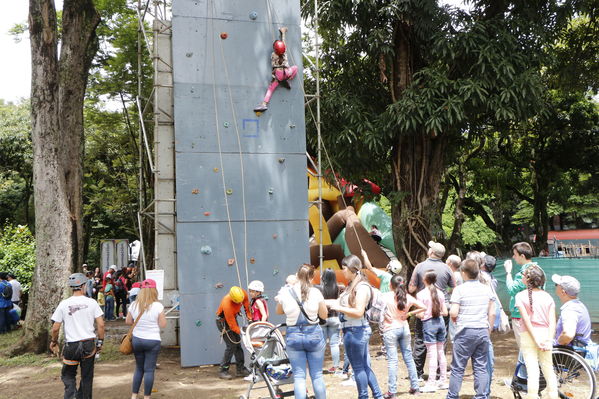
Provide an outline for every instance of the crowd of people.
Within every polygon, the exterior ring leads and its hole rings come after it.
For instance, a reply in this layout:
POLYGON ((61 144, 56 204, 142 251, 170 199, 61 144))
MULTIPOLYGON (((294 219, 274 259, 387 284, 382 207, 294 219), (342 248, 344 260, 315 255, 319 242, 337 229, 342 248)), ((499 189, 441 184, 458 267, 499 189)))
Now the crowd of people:
MULTIPOLYGON (((397 382, 403 367, 410 382, 409 395, 446 390, 447 399, 459 398, 465 368, 470 360, 473 368, 475 399, 490 398, 494 361, 491 333, 499 325, 495 321, 503 312, 497 293, 497 280, 493 277, 495 258, 473 250, 463 260, 453 253, 445 259, 444 245, 430 241, 427 259, 416 266, 409 280, 398 275, 402 268, 397 259, 391 260, 385 271, 373 268, 365 251, 361 257, 350 255, 343 259, 341 269, 346 285, 340 284, 334 271, 324 269, 318 286, 312 284, 316 269, 308 264, 301 265, 296 274, 290 275, 275 297, 275 313, 284 315, 286 326, 286 351, 292 371, 295 398, 307 398, 307 378, 309 374, 315 398, 324 399, 328 395, 323 372, 345 375, 356 387, 358 398, 394 398, 399 395, 397 382), (388 367, 386 394, 371 366, 369 344, 372 334, 380 334, 388 367), (370 268, 381 281, 378 289, 371 285, 365 273, 370 268), (451 372, 447 372, 446 341, 452 341, 451 372), (332 356, 332 368, 323 371, 327 342, 332 356), (374 323, 372 310, 375 303, 380 305, 381 317, 374 323), (402 355, 404 366, 399 367, 398 348, 402 355), (344 361, 342 366, 340 344, 344 346, 344 361), (415 318, 412 333, 410 326, 411 317, 415 318), (425 381, 425 363, 428 367, 425 381)), ((133 328, 133 348, 136 364, 132 380, 131 397, 136 399, 144 381, 144 399, 151 396, 157 359, 160 349, 160 329, 167 325, 163 305, 159 302, 155 281, 149 279, 133 285, 131 270, 112 267, 105 273, 75 273, 68 278, 73 295, 60 303, 52 316, 51 350, 58 351, 58 332, 64 326, 63 366, 61 376, 65 389, 65 398, 91 398, 94 360, 103 347, 104 322, 122 316, 133 328), (78 389, 75 380, 77 367, 81 367, 81 382, 78 389)), ((551 351, 554 345, 587 346, 591 341, 591 322, 587 308, 579 301, 580 283, 572 276, 552 275, 555 291, 562 304, 558 319, 554 300, 545 290, 546 276, 541 267, 532 260, 532 247, 522 241, 513 246, 513 260, 520 267, 512 277, 513 265, 510 259, 504 263, 512 324, 522 366, 518 371, 528 379, 528 399, 537 398, 541 369, 545 377, 548 397, 558 398, 557 384, 551 363, 551 351)), ((270 313, 263 282, 256 280, 248 284, 248 291, 234 285, 223 298, 216 312, 216 323, 225 346, 218 377, 229 380, 235 377, 229 369, 235 358, 235 376, 250 379, 255 378, 246 367, 238 318, 244 311, 248 323, 269 321, 270 313)), ((0 273, 0 294, 7 283, 5 273, 0 273)))
MULTIPOLYGON (((316 268, 303 264, 295 275, 291 275, 275 297, 276 313, 285 315, 286 332, 286 349, 293 372, 295 398, 306 398, 306 378, 309 374, 316 399, 326 398, 327 390, 322 372, 344 375, 356 385, 358 398, 394 398, 398 396, 397 380, 402 368, 398 366, 398 348, 402 355, 412 395, 446 390, 447 399, 459 398, 465 369, 469 361, 473 365, 475 399, 490 398, 494 366, 494 354, 491 333, 502 326, 504 311, 497 295, 497 280, 493 275, 496 265, 495 257, 476 251, 469 252, 463 260, 453 253, 444 260, 446 249, 442 244, 430 241, 427 259, 416 266, 409 280, 400 277, 401 264, 394 258, 384 271, 372 267, 364 251, 361 258, 352 254, 344 258, 341 267, 347 286, 340 285, 333 270, 323 270, 320 286, 311 285, 316 268), (373 333, 381 334, 383 345, 382 351, 387 361, 387 392, 383 393, 379 378, 372 369, 368 343, 373 333), (367 316, 368 310, 379 295, 385 303, 384 318, 375 324, 367 316), (376 273, 380 281, 379 292, 371 285, 364 272, 368 269, 376 273), (332 368, 323 371, 327 341, 332 359, 332 368), (452 343, 450 373, 446 359, 446 340, 452 343), (340 348, 341 341, 344 348, 345 361, 342 367, 340 348), (409 320, 414 316, 413 341, 409 320)), ((581 284, 573 277, 554 274, 551 278, 555 285, 555 293, 562 303, 558 320, 554 300, 545 290, 546 275, 540 265, 532 261, 533 249, 527 242, 519 242, 512 247, 512 258, 519 268, 512 277, 513 265, 511 260, 505 261, 506 289, 510 296, 509 308, 515 339, 519 349, 520 371, 528 380, 528 399, 538 398, 540 371, 546 376, 548 397, 557 398, 557 381, 552 368, 551 351, 555 345, 585 346, 591 342, 591 321, 587 308, 578 299, 581 284)), ((229 369, 234 357, 237 377, 248 377, 240 335, 242 331, 237 319, 244 308, 248 320, 267 321, 268 305, 263 296, 264 286, 259 280, 249 284, 249 296, 241 287, 233 287, 222 300, 216 314, 218 328, 226 345, 219 376, 224 379, 234 378, 229 369)))

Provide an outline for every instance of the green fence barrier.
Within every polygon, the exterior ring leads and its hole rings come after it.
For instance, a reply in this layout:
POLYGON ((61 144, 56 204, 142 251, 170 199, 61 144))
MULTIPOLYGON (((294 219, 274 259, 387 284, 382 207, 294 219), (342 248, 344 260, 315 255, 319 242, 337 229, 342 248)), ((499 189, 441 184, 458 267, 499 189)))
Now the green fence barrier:
MULTIPOLYGON (((558 317, 561 303, 555 293, 555 288, 554 283, 550 280, 553 274, 567 275, 575 277, 581 284, 581 291, 578 297, 588 308, 592 321, 599 323, 599 259, 576 259, 554 258, 535 258, 534 261, 538 263, 543 269, 547 277, 546 289, 553 297, 556 303, 556 308, 558 317)), ((509 307, 509 296, 506 289, 505 281, 505 272, 503 266, 503 260, 498 260, 496 269, 493 274, 498 279, 498 286, 497 293, 507 314, 509 307)), ((515 275, 519 269, 519 265, 514 262, 513 275, 515 275)))

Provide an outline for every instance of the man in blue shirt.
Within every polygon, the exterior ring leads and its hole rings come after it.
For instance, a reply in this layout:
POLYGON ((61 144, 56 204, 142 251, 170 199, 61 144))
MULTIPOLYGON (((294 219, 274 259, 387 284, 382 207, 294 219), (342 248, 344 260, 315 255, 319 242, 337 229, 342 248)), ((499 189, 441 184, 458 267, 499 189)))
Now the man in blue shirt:
POLYGON ((554 344, 559 345, 576 346, 585 347, 591 340, 591 319, 587 308, 577 297, 580 291, 580 283, 576 278, 569 276, 561 276, 555 273, 551 278, 555 285, 555 291, 562 304, 560 308, 560 316, 557 322, 556 329, 556 334, 554 344))
POLYGON ((10 331, 10 319, 9 312, 13 305, 12 300, 12 286, 7 280, 8 273, 2 271, 0 274, 0 334, 6 333, 10 331), (4 294, 10 292, 10 295, 6 295, 4 294))

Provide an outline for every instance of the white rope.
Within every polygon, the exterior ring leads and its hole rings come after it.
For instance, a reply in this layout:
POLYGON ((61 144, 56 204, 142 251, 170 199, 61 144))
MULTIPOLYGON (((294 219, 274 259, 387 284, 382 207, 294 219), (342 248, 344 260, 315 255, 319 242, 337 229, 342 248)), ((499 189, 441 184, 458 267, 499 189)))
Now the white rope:
POLYGON ((207 37, 210 37, 212 46, 212 50, 211 54, 212 58, 213 98, 215 111, 215 118, 220 164, 221 175, 222 181, 224 198, 226 207, 227 218, 230 235, 232 246, 234 261, 236 268, 239 285, 242 286, 241 277, 239 269, 239 265, 237 259, 236 249, 232 225, 228 200, 228 196, 226 190, 226 185, 223 158, 221 144, 220 127, 218 111, 218 106, 216 96, 216 77, 215 72, 216 64, 215 60, 214 35, 214 10, 213 8, 212 18, 210 18, 211 24, 211 34, 207 37))
POLYGON ((271 10, 272 6, 270 2, 270 0, 266 0, 267 10, 267 21, 270 28, 273 43, 276 40, 276 36, 274 28, 274 23, 272 19, 272 12, 271 10))
MULTIPOLYGON (((245 176, 243 156, 239 129, 236 110, 234 105, 228 70, 228 63, 226 62, 222 40, 220 42, 221 58, 224 65, 225 77, 227 84, 229 96, 229 101, 233 117, 239 152, 239 156, 241 177, 241 189, 243 212, 244 238, 244 262, 246 282, 246 288, 249 284, 248 259, 247 236, 247 211, 245 193, 245 176)), ((214 1, 213 3, 212 2, 214 8, 214 1)))

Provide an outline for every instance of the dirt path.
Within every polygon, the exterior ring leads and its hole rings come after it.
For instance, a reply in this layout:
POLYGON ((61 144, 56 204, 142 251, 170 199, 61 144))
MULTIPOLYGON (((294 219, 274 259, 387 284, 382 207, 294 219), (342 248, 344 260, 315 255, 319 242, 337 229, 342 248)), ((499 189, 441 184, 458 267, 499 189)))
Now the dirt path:
MULTIPOLYGON (((165 348, 160 354, 154 389, 153 398, 237 398, 244 393, 248 383, 241 379, 225 381, 217 379, 218 368, 214 366, 186 368, 180 368, 179 351, 165 348)), ((63 385, 60 379, 60 362, 43 367, 0 367, 0 397, 19 399, 35 397, 36 399, 59 398, 63 396, 63 385)), ((129 357, 118 361, 99 361, 95 367, 94 390, 94 399, 107 399, 128 398, 130 394, 130 387, 134 363, 133 358, 129 357)), ((507 399, 512 397, 511 391, 502 383, 503 379, 511 376, 516 358, 516 352, 513 342, 513 335, 493 335, 496 359, 495 372, 491 397, 507 399)), ((331 375, 324 375, 327 388, 327 397, 334 399, 345 399, 357 397, 355 387, 341 386, 341 378, 331 375)), ((382 389, 386 392, 387 384, 387 376, 386 361, 382 358, 373 358, 373 366, 382 389)), ((473 380, 470 368, 468 368, 464 380, 461 398, 473 397, 473 380)), ((409 386, 405 367, 400 359, 399 380, 399 393, 407 393, 409 386)), ((444 395, 445 390, 432 394, 420 394, 421 399, 436 398, 444 395)), ((268 396, 266 390, 252 393, 252 398, 268 396)), ((375 354, 379 345, 373 344, 370 353, 375 354)), ((330 358, 327 354, 325 367, 330 367, 330 358)))

